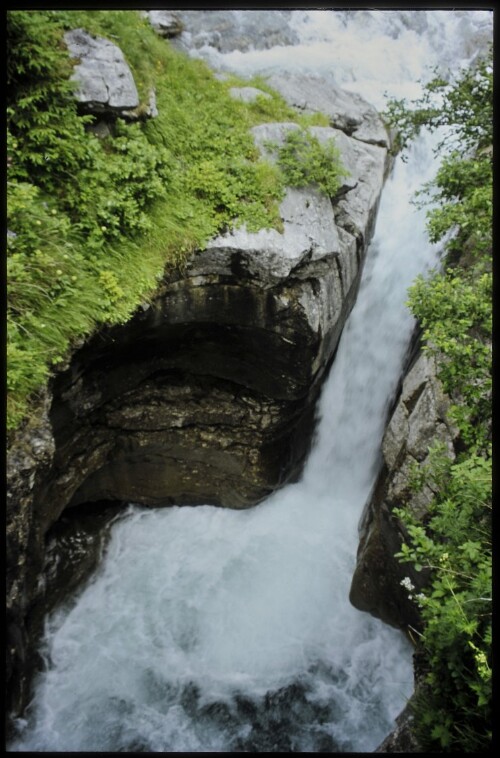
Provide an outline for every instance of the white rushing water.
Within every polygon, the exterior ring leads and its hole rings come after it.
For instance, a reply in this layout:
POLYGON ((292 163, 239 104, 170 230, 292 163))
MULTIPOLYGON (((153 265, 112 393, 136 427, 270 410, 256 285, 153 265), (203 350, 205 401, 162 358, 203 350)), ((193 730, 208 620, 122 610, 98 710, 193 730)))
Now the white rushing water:
MULTIPOLYGON (((400 633, 349 606, 348 595, 357 546, 357 525, 375 476, 386 410, 400 373, 413 322, 405 308, 406 290, 417 274, 435 263, 438 252, 427 244, 424 231, 425 214, 409 204, 414 191, 434 173, 430 138, 416 142, 405 165, 399 159, 383 193, 374 239, 369 250, 358 299, 344 331, 335 363, 321 395, 317 436, 301 482, 286 487, 255 508, 242 512, 206 506, 149 510, 133 507, 113 528, 111 541, 100 569, 73 606, 55 613, 47 624, 45 648, 49 666, 38 679, 33 703, 10 750, 59 751, 371 751, 380 743, 413 690, 411 648, 400 633)), ((383 91, 413 97, 428 64, 448 62, 452 68, 475 52, 471 40, 488 25, 489 14, 475 12, 298 12, 290 20, 302 41, 298 47, 223 54, 207 49, 200 51, 216 66, 247 74, 282 69, 335 73, 336 80, 383 108, 383 91)))

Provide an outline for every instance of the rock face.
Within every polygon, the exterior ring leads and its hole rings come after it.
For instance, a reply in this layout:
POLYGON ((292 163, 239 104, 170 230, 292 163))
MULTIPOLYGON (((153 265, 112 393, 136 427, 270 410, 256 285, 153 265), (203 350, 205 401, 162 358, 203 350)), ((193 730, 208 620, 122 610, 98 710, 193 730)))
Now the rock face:
POLYGON ((377 748, 374 752, 381 753, 402 753, 402 754, 423 752, 420 747, 414 735, 413 726, 414 717, 412 710, 412 699, 397 717, 395 728, 377 748))
POLYGON ((78 84, 76 96, 84 111, 91 113, 128 117, 139 104, 139 97, 131 71, 119 47, 103 37, 94 37, 82 29, 76 29, 65 33, 64 38, 71 57, 79 59, 72 77, 78 84))
MULTIPOLYGON (((71 369, 56 379, 51 417, 57 448, 53 475, 39 512, 49 527, 67 505, 110 499, 157 505, 206 502, 233 507, 251 506, 289 479, 298 476, 304 460, 316 393, 356 294, 366 239, 370 233, 385 173, 385 150, 370 145, 364 146, 346 137, 358 160, 351 190, 337 206, 313 188, 289 189, 281 205, 283 233, 269 229, 250 234, 244 227, 217 237, 191 260, 182 276, 165 283, 153 306, 137 314, 128 325, 104 331, 75 355, 71 369), (356 235, 336 222, 336 213, 356 235)), ((268 139, 280 140, 293 125, 271 124, 253 129, 257 145, 268 139)), ((330 138, 337 136, 335 130, 327 130, 330 138)))
POLYGON ((223 53, 238 50, 244 52, 250 49, 266 49, 278 45, 291 45, 299 41, 296 33, 287 23, 291 16, 290 11, 254 11, 250 14, 235 10, 226 10, 196 11, 178 11, 177 14, 183 26, 183 33, 180 38, 181 45, 186 48, 201 48, 208 44, 223 53))
POLYGON ((11 684, 9 699, 14 704, 22 703, 27 698, 27 683, 25 677, 18 675, 29 667, 29 637, 26 618, 29 606, 39 591, 38 576, 31 562, 33 545, 37 541, 35 536, 36 528, 33 511, 33 503, 40 483, 49 472, 55 450, 54 440, 48 417, 51 397, 46 393, 36 418, 18 432, 16 442, 9 451, 7 469, 6 520, 6 607, 7 611, 6 640, 7 651, 6 682, 11 684))
POLYGON ((382 443, 383 465, 371 498, 365 508, 360 527, 360 539, 356 567, 351 584, 350 599, 354 606, 373 615, 394 626, 404 628, 411 626, 418 629, 420 625, 418 608, 401 584, 402 579, 409 577, 417 593, 427 579, 424 571, 418 573, 408 564, 400 564, 394 556, 400 549, 405 529, 392 513, 393 508, 407 504, 418 518, 423 518, 435 493, 427 486, 419 493, 411 492, 409 485, 412 469, 428 462, 428 447, 436 440, 443 442, 451 459, 455 458, 454 442, 458 433, 446 417, 449 402, 436 375, 435 360, 421 352, 404 379, 401 392, 387 427, 382 443))
POLYGON ((182 32, 183 26, 178 14, 174 12, 166 11, 157 11, 149 11, 145 12, 151 24, 155 30, 160 36, 168 38, 176 37, 178 35, 182 32))
POLYGON ((321 112, 328 116, 332 126, 340 129, 348 135, 364 142, 389 148, 390 144, 389 136, 382 120, 375 109, 358 94, 348 92, 337 87, 334 83, 316 75, 292 74, 276 73, 267 78, 267 83, 281 94, 288 104, 307 113, 321 112))
MULTIPOLYGON (((28 427, 13 441, 8 462, 9 484, 8 519, 9 591, 8 708, 18 713, 26 703, 35 640, 40 631, 43 614, 58 592, 57 565, 69 587, 90 567, 94 558, 85 559, 93 527, 79 525, 70 548, 54 559, 54 540, 68 544, 67 519, 107 503, 133 502, 153 506, 206 503, 237 508, 250 507, 301 472, 313 429, 315 400, 357 292, 362 267, 388 165, 387 149, 326 127, 315 129, 320 140, 336 139, 350 174, 336 199, 325 198, 315 187, 288 190, 281 206, 283 231, 265 230, 250 234, 244 227, 216 237, 190 260, 184 270, 164 280, 152 304, 141 308, 127 324, 103 329, 75 352, 68 368, 54 377, 36 427, 28 427)), ((265 152, 265 140, 281 141, 293 124, 269 124, 254 128, 255 143, 265 152)), ((69 39, 82 39, 79 31, 69 39)))

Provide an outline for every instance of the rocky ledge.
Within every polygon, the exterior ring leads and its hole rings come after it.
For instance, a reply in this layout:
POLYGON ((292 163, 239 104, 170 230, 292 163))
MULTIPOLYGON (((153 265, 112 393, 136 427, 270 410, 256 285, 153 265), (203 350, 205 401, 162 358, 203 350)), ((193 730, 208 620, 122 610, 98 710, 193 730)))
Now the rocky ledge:
POLYGON ((418 520, 424 521, 428 513, 428 507, 435 494, 430 485, 415 493, 411 488, 412 473, 428 463, 430 446, 436 442, 443 443, 450 459, 455 460, 458 431, 446 416, 450 401, 445 394, 437 375, 437 367, 435 359, 422 350, 419 344, 417 331, 414 347, 409 357, 409 363, 389 417, 382 443, 382 467, 360 521, 360 537, 356 565, 351 584, 350 600, 354 606, 405 632, 416 646, 414 657, 415 692, 397 719, 395 728, 374 752, 397 753, 415 753, 423 752, 415 737, 413 726, 413 702, 421 688, 422 669, 418 645, 418 634, 422 629, 422 621, 418 607, 404 586, 410 579, 416 595, 429 579, 425 569, 417 573, 411 564, 400 564, 395 557, 407 535, 403 523, 393 514, 393 509, 405 505, 409 507, 418 520))
POLYGON ((375 616, 387 623, 404 630, 419 629, 421 624, 418 608, 400 582, 408 576, 418 592, 427 580, 426 571, 416 572, 410 564, 401 564, 393 555, 400 550, 405 534, 403 524, 393 515, 393 509, 406 504, 418 519, 424 519, 429 505, 435 493, 426 485, 423 490, 416 493, 411 490, 412 471, 428 462, 429 446, 437 441, 444 443, 450 458, 455 459, 455 441, 459 433, 446 416, 449 402, 437 377, 435 359, 424 352, 418 352, 403 381, 401 391, 386 429, 382 444, 383 464, 372 495, 365 508, 360 525, 360 539, 356 566, 351 585, 350 599, 354 606, 375 616))
MULTIPOLYGON (((101 330, 75 352, 68 367, 52 378, 39 414, 19 432, 10 449, 8 465, 8 699, 10 711, 19 712, 26 705, 34 646, 44 613, 60 595, 57 575, 66 588, 72 586, 96 563, 89 555, 95 531, 84 524, 86 513, 106 510, 109 503, 135 502, 150 506, 207 503, 237 508, 254 505, 275 489, 298 477, 308 450, 314 419, 314 405, 325 371, 333 358, 344 323, 356 297, 363 262, 388 166, 388 150, 381 140, 362 141, 364 111, 367 132, 384 128, 374 110, 355 95, 342 94, 342 105, 351 135, 335 127, 315 128, 319 140, 335 139, 350 174, 336 198, 326 198, 314 187, 288 190, 281 205, 283 231, 263 230, 253 234, 241 227, 211 240, 205 249, 194 254, 183 271, 164 279, 152 304, 140 308, 127 324, 101 330), (71 543, 68 522, 73 517, 80 520, 71 543)), ((255 143, 263 150, 268 139, 279 142, 295 124, 270 124, 254 128, 255 143)), ((290 76, 285 84, 291 98, 296 86, 297 99, 304 82, 290 76)), ((337 89, 322 88, 326 105, 337 97, 337 89)))

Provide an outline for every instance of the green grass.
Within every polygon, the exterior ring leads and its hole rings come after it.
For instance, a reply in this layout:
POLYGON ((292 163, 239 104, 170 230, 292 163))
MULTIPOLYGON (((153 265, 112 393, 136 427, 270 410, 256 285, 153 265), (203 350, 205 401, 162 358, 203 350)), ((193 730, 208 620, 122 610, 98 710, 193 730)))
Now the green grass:
POLYGON ((285 179, 280 169, 261 159, 249 131, 252 126, 267 121, 291 120, 304 124, 325 124, 325 116, 300 117, 259 78, 250 82, 272 95, 249 105, 231 98, 228 89, 242 80, 217 81, 203 62, 189 59, 156 34, 138 11, 60 11, 10 11, 7 25, 8 63, 8 229, 15 234, 8 237, 8 429, 15 429, 30 412, 38 393, 55 365, 65 362, 74 343, 103 324, 125 322, 140 303, 152 297, 166 270, 181 266, 194 251, 203 249, 210 237, 244 222, 250 231, 265 227, 280 228, 279 203, 284 194, 285 179), (137 112, 143 116, 154 86, 159 116, 128 125, 118 119, 113 136, 99 139, 86 128, 93 118, 79 116, 69 77, 72 69, 62 37, 64 30, 79 27, 110 39, 120 46, 133 72, 141 102, 137 112))

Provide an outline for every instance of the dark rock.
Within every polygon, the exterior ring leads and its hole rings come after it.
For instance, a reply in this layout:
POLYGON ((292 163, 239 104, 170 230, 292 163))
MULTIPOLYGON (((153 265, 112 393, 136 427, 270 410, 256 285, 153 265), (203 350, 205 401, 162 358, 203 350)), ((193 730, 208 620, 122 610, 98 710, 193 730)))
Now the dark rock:
POLYGON ((45 584, 45 601, 43 607, 44 615, 61 602, 65 601, 70 593, 81 585, 97 567, 109 534, 109 527, 124 510, 122 503, 96 502, 77 509, 66 509, 62 516, 47 533, 45 542, 43 576, 45 584))
POLYGON ((448 401, 437 378, 435 360, 422 352, 411 367, 403 382, 399 399, 395 406, 382 442, 383 466, 371 497, 366 505, 360 527, 360 539, 356 566, 351 585, 350 599, 354 606, 369 613, 396 627, 420 629, 421 625, 419 609, 414 597, 428 581, 428 573, 424 570, 418 572, 409 564, 401 564, 393 555, 400 550, 405 535, 404 525, 392 514, 392 509, 406 503, 418 519, 424 519, 434 494, 428 485, 416 493, 409 488, 410 473, 415 467, 427 464, 429 444, 437 440, 443 442, 451 459, 455 457, 454 443, 459 433, 447 418, 448 401), (410 592, 401 583, 407 577, 415 589, 410 592))
POLYGON ((32 604, 43 594, 43 587, 38 580, 43 562, 43 549, 32 505, 37 498, 41 484, 48 475, 52 464, 55 447, 49 416, 51 397, 47 390, 41 396, 35 412, 17 432, 10 445, 7 457, 6 534, 6 588, 7 672, 6 680, 7 696, 7 709, 17 712, 24 706, 29 693, 27 672, 30 667, 31 659, 28 651, 31 647, 32 640, 26 624, 26 617, 32 604))
POLYGON ((396 719, 396 726, 391 732, 377 748, 374 752, 385 753, 417 753, 424 752, 420 747, 415 736, 413 724, 414 720, 413 709, 413 696, 408 702, 406 706, 396 719))
MULTIPOLYGON (((39 415, 13 439, 8 462, 9 489, 7 515, 9 674, 8 710, 18 714, 27 703, 29 676, 36 667, 35 645, 46 609, 62 595, 62 587, 76 587, 94 566, 102 543, 77 520, 92 504, 132 502, 153 506, 207 503, 238 508, 254 505, 277 488, 299 476, 308 450, 314 423, 314 406, 326 368, 332 360, 345 320, 353 305, 387 167, 387 151, 331 129, 319 129, 319 139, 335 138, 352 174, 341 195, 331 200, 312 187, 288 190, 281 206, 283 229, 251 233, 242 227, 214 238, 188 262, 184 270, 164 280, 149 308, 139 307, 130 322, 101 330, 78 348, 53 379, 39 415)), ((255 141, 262 151, 265 138, 282 139, 290 125, 273 124, 254 128, 255 141)))
MULTIPOLYGON (((283 233, 268 229, 251 234, 243 227, 217 237, 192 259, 181 277, 166 283, 150 309, 140 311, 128 325, 105 331, 75 355, 71 370, 61 375, 54 386, 53 421, 58 451, 54 476, 40 509, 49 526, 66 506, 94 500, 113 499, 159 505, 206 502, 237 507, 253 505, 283 483, 298 476, 306 454, 314 402, 321 378, 335 350, 346 316, 353 304, 359 278, 362 248, 351 234, 336 224, 333 204, 315 189, 289 189, 281 206, 283 233)), ((361 159, 356 167, 358 185, 372 187, 364 197, 367 207, 359 223, 370 227, 384 178, 384 150, 366 145, 366 151, 380 151, 377 162, 361 159)), ((270 125, 254 129, 258 146, 267 138, 282 138, 289 124, 270 125)), ((361 154, 365 148, 356 143, 354 150, 361 154)), ((354 204, 362 201, 353 194, 354 204)))

